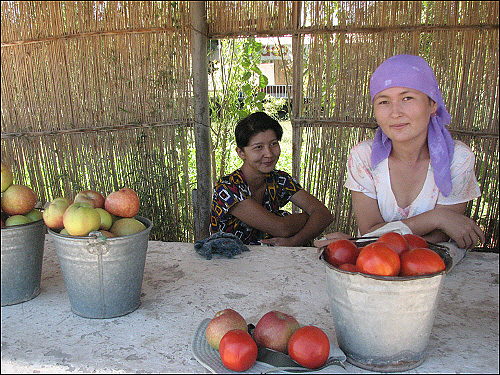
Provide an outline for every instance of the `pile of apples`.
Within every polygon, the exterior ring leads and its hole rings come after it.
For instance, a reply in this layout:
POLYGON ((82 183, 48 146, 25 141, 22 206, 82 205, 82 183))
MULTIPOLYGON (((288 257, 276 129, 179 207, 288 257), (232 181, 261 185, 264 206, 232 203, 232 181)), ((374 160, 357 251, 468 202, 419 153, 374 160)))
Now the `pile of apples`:
POLYGON ((263 347, 286 354, 297 363, 310 369, 316 369, 324 365, 329 358, 330 350, 330 345, 328 337, 320 328, 311 325, 302 327, 293 316, 276 310, 270 311, 261 317, 256 326, 252 336, 248 331, 246 320, 235 310, 228 308, 216 313, 207 325, 205 333, 206 339, 210 346, 219 351, 223 365, 232 371, 245 371, 252 367, 257 358, 258 347, 263 347))
POLYGON ((14 178, 11 169, 7 165, 2 162, 1 165, 1 206, 2 210, 1 219, 1 227, 19 225, 37 221, 42 219, 42 213, 35 208, 38 198, 32 189, 26 185, 14 184, 13 182, 14 178))
POLYGON ((125 187, 104 197, 101 193, 91 190, 79 191, 72 202, 64 197, 58 197, 50 202, 43 212, 43 219, 47 227, 55 231, 60 230, 60 234, 72 236, 86 236, 93 231, 99 231, 106 238, 119 237, 138 233, 146 229, 145 225, 133 217, 138 214, 140 203, 137 193, 132 189, 125 187))

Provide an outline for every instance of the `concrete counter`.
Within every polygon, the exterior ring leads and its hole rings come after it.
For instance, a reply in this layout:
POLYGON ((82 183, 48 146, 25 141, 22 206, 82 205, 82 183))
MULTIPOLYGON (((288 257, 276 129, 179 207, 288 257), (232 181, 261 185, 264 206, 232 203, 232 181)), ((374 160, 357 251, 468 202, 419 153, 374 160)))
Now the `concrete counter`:
MULTIPOLYGON (((1 308, 1 373, 205 373, 209 372, 194 358, 191 348, 194 333, 200 322, 225 308, 233 308, 246 318, 248 323, 256 324, 260 317, 270 310, 278 310, 294 315, 302 325, 315 325, 324 330, 332 341, 336 339, 327 295, 324 265, 318 260, 316 248, 251 246, 249 251, 231 259, 215 257, 211 260, 206 260, 194 251, 193 244, 150 241, 147 255, 140 308, 127 315, 109 319, 86 319, 72 313, 71 308, 52 240, 47 234, 46 238, 40 295, 30 301, 1 308)), ((469 253, 467 257, 446 277, 424 364, 407 373, 499 373, 499 286, 498 281, 499 255, 491 253, 469 253)), ((371 373, 347 363, 345 370, 338 366, 337 373, 371 373)))

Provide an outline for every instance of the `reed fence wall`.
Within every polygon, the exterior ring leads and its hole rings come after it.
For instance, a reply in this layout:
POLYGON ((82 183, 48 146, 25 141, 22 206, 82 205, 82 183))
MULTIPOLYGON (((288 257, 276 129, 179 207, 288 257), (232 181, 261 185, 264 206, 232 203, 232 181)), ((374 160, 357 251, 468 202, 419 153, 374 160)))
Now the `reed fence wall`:
MULTIPOLYGON (((73 197, 79 190, 90 189, 108 193, 125 185, 135 189, 141 197, 141 215, 151 218, 154 224, 152 239, 168 241, 193 241, 192 189, 196 187, 196 176, 191 173, 195 150, 193 123, 190 1, 60 1, 13 1, 1 3, 1 160, 12 166, 16 182, 32 186, 43 204, 58 196, 73 197)), ((498 44, 498 3, 493 1, 391 1, 377 2, 355 1, 241 1, 207 1, 208 39, 290 35, 294 38, 294 70, 287 75, 295 91, 292 114, 294 174, 306 189, 325 202, 336 217, 329 230, 354 233, 355 225, 351 212, 349 192, 344 188, 348 152, 353 145, 373 136, 376 125, 372 114, 368 88, 369 77, 378 64, 392 55, 402 53, 418 54, 427 59, 434 70, 453 121, 449 128, 453 136, 469 145, 476 153, 476 173, 484 195, 468 204, 468 212, 488 234, 485 248, 498 251, 498 148, 498 44)))

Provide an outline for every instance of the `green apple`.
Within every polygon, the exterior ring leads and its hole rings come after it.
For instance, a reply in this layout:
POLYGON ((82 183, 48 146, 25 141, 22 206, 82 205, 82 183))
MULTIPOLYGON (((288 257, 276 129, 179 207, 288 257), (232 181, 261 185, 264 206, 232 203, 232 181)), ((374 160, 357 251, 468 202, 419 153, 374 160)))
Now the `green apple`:
POLYGON ((123 236, 130 235, 140 232, 146 229, 145 225, 141 222, 134 218, 123 218, 116 221, 111 227, 110 232, 119 237, 123 236))
POLYGON ((5 226, 12 226, 30 223, 32 221, 31 220, 23 215, 13 215, 6 219, 5 226))
POLYGON ((4 191, 1 200, 1 206, 4 211, 10 215, 23 215, 31 211, 35 206, 37 202, 37 197, 33 190, 29 187, 25 185, 12 184, 4 191))
POLYGON ((45 209, 42 215, 46 226, 52 229, 61 229, 64 227, 63 220, 63 215, 66 209, 70 206, 72 202, 66 198, 62 197, 58 197, 51 201, 49 205, 45 209))
POLYGON ((98 211, 90 203, 84 202, 75 202, 66 209, 63 215, 63 225, 70 235, 75 236, 87 236, 92 231, 96 231, 99 229, 101 222, 101 217, 98 211))
POLYGON ((13 175, 11 170, 7 165, 2 162, 1 163, 1 192, 3 193, 13 182, 13 175))
POLYGON ((61 229, 60 234, 63 235, 69 235, 68 230, 67 232, 66 228, 62 228, 64 229, 61 229))
POLYGON ((27 217, 32 222, 34 222, 42 219, 43 217, 43 215, 41 211, 37 209, 34 209, 23 216, 27 217))
POLYGON ((96 209, 100 215, 101 220, 100 227, 99 229, 108 230, 110 229, 113 223, 113 219, 110 213, 105 210, 102 208, 96 208, 96 209))

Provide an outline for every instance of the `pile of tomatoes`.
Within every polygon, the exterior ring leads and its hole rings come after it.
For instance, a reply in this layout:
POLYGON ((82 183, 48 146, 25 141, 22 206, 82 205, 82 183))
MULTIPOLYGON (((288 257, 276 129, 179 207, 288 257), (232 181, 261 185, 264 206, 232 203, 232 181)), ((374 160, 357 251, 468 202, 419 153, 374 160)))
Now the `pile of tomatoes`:
POLYGON ((346 271, 383 276, 416 276, 432 274, 443 271, 446 267, 442 257, 431 249, 423 238, 417 235, 409 234, 402 235, 396 232, 387 232, 374 242, 359 248, 351 241, 343 239, 330 243, 324 250, 324 259, 332 265, 346 271))

